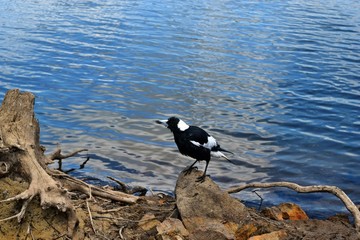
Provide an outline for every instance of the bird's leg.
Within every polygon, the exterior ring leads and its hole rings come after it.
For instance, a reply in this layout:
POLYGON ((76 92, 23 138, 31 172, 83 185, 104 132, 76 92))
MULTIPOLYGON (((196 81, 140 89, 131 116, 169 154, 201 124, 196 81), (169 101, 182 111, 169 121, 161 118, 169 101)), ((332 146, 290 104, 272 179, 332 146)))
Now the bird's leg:
POLYGON ((196 168, 197 167, 193 167, 198 161, 197 159, 195 162, 188 167, 183 170, 183 171, 185 174, 186 175, 190 173, 191 173, 192 169, 196 168))
POLYGON ((203 175, 197 178, 196 182, 204 182, 206 177, 206 176, 210 176, 208 175, 206 175, 206 173, 208 166, 210 160, 206 160, 206 164, 205 169, 203 175))

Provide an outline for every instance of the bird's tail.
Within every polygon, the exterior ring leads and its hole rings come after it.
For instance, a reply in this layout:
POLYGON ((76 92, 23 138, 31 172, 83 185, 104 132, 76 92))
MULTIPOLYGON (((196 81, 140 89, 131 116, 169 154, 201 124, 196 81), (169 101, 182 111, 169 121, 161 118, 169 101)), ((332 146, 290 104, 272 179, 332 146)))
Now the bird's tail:
POLYGON ((215 152, 211 152, 212 155, 218 157, 222 157, 224 158, 231 163, 234 164, 226 155, 221 152, 221 151, 226 152, 233 154, 232 152, 225 150, 221 148, 220 148, 215 152))
POLYGON ((219 151, 230 153, 231 154, 235 154, 231 152, 220 147, 218 150, 219 151))

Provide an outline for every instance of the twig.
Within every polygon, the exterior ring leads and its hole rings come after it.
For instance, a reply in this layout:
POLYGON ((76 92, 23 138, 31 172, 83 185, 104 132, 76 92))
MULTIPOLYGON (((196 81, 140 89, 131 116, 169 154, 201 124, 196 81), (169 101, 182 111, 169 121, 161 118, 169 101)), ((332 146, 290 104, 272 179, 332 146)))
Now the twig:
MULTIPOLYGON (((90 160, 90 157, 87 157, 85 161, 81 164, 80 163, 79 169, 83 169, 88 161, 90 160)), ((71 172, 76 170, 75 168, 71 168, 71 169, 65 171, 61 171, 67 174, 71 172)), ((62 170, 62 162, 63 161, 59 160, 59 168, 57 169, 62 170)))
POLYGON ((47 163, 51 163, 55 160, 58 160, 58 170, 62 171, 62 161, 63 159, 71 157, 79 153, 80 152, 84 151, 88 151, 88 149, 82 149, 74 151, 68 154, 63 155, 60 148, 59 148, 51 154, 46 157, 49 159, 47 163))
POLYGON ((124 206, 120 207, 112 209, 105 210, 101 210, 95 211, 98 213, 104 214, 105 213, 117 212, 123 209, 124 208, 129 207, 130 206, 124 206))
POLYGON ((125 239, 122 234, 122 232, 125 227, 125 225, 123 226, 121 226, 119 230, 119 235, 121 240, 125 240, 125 239))
POLYGON ((107 178, 115 182, 119 185, 120 185, 121 191, 127 194, 141 193, 140 194, 140 196, 145 196, 147 192, 147 189, 143 187, 139 186, 136 186, 131 188, 126 185, 126 184, 119 180, 109 176, 107 178))
MULTIPOLYGON (((88 184, 85 182, 84 182, 87 186, 89 189, 89 200, 92 200, 93 198, 92 192, 92 188, 90 184, 88 184)), ((95 202, 96 202, 96 201, 94 198, 95 202)))
POLYGON ((176 209, 176 207, 174 206, 170 208, 164 209, 160 208, 162 207, 155 208, 157 207, 152 207, 144 206, 143 208, 148 210, 155 211, 164 212, 168 212, 168 211, 176 209))
MULTIPOLYGON (((139 220, 134 220, 122 218, 111 217, 105 216, 94 216, 94 219, 107 219, 112 220, 123 221, 135 223, 139 223, 141 221, 139 220)), ((157 218, 149 218, 151 219, 147 219, 147 221, 152 220, 157 218)))
MULTIPOLYGON (((94 235, 99 236, 106 240, 111 240, 109 238, 104 235, 102 235, 98 233, 94 235)), ((98 237, 97 239, 99 239, 98 237)))
MULTIPOLYGON (((61 232, 54 227, 46 218, 44 218, 45 222, 56 232, 58 233, 56 234, 61 234, 61 232)), ((49 221, 53 221, 53 220, 55 216, 55 214, 52 219, 49 221)))
POLYGON ((155 195, 151 187, 150 189, 149 189, 152 196, 154 196, 155 195))
POLYGON ((120 185, 121 189, 121 191, 126 192, 124 193, 128 193, 128 190, 126 184, 117 179, 116 179, 112 177, 108 176, 107 178, 115 182, 119 185, 120 185))
POLYGON ((28 224, 28 227, 26 236, 25 240, 26 240, 29 235, 30 235, 32 240, 36 240, 35 239, 32 233, 31 228, 31 224, 28 224))
POLYGON ((292 189, 300 193, 323 192, 327 192, 332 194, 339 198, 343 202, 345 206, 348 210, 354 217, 355 227, 358 232, 360 232, 360 211, 348 196, 339 188, 335 186, 318 185, 306 186, 301 186, 297 184, 289 182, 273 182, 271 183, 251 183, 227 189, 226 192, 230 194, 232 193, 236 193, 248 188, 263 188, 280 187, 284 187, 292 189))
POLYGON ((66 239, 72 240, 67 236, 66 232, 65 234, 63 234, 59 236, 52 239, 52 240, 56 240, 64 237, 66 239))
POLYGON ((89 155, 84 162, 80 165, 80 169, 83 169, 88 161, 90 160, 90 159, 89 155))
POLYGON ((258 211, 260 211, 262 206, 263 200, 263 198, 258 194, 256 190, 251 191, 256 194, 260 199, 259 208, 258 206, 258 211))
POLYGON ((87 199, 86 202, 87 208, 89 215, 91 226, 94 233, 96 234, 96 231, 94 225, 91 211, 89 205, 89 199, 87 199))

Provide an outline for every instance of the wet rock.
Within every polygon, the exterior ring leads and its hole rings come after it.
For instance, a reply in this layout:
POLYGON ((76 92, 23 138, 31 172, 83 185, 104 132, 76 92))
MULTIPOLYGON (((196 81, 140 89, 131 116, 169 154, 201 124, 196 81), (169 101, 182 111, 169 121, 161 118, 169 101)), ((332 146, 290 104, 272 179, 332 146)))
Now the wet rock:
POLYGON ((265 216, 275 220, 281 221, 286 220, 305 220, 309 219, 306 213, 297 205, 293 203, 282 203, 282 204, 268 208, 265 208, 262 212, 265 216))
POLYGON ((287 237, 287 233, 283 230, 278 230, 280 231, 276 231, 269 233, 264 234, 251 237, 247 240, 279 240, 286 239, 287 237))
POLYGON ((250 216, 245 206, 237 200, 233 198, 228 194, 224 192, 208 177, 203 183, 196 182, 196 178, 200 176, 203 173, 196 170, 193 170, 189 175, 180 174, 175 188, 177 206, 182 220, 186 228, 190 233, 190 239, 235 239, 235 234, 239 227, 249 220, 250 216))

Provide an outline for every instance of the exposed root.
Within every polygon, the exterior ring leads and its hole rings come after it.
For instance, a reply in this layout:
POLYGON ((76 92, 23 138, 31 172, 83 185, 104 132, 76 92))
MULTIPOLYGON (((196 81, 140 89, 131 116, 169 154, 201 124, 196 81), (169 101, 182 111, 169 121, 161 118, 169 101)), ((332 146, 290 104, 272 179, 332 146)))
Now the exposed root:
MULTIPOLYGON (((22 93, 18 89, 14 89, 7 92, 0 107, 0 153, 1 157, 0 166, 0 176, 11 173, 23 179, 29 184, 27 189, 19 194, 1 201, 0 203, 23 200, 23 204, 20 212, 10 217, 2 218, 0 221, 5 221, 17 218, 19 222, 24 216, 29 204, 35 196, 39 196, 40 206, 44 209, 53 207, 62 212, 66 212, 68 228, 67 236, 72 238, 79 222, 72 202, 67 191, 79 191, 85 193, 89 196, 88 200, 92 200, 94 195, 109 199, 134 204, 140 197, 115 191, 104 189, 90 185, 82 181, 74 179, 65 174, 49 169, 47 165, 58 159, 60 168, 62 159, 71 157, 88 149, 80 149, 67 154, 62 154, 60 148, 48 156, 44 154, 45 148, 40 145, 40 126, 35 116, 34 109, 35 98, 33 94, 29 93, 22 93), (19 166, 15 168, 12 166, 19 166)), ((88 159, 79 167, 83 167, 89 159, 88 159)))
POLYGON ((1 219, 0 222, 9 220, 17 218, 18 222, 20 223, 24 216, 27 208, 29 204, 35 196, 39 195, 40 199, 40 204, 44 210, 45 209, 51 207, 55 207, 59 210, 67 213, 68 217, 68 235, 71 236, 76 227, 78 220, 74 209, 70 200, 67 196, 67 191, 59 187, 55 181, 51 178, 52 182, 48 182, 45 185, 36 183, 32 181, 28 189, 17 195, 13 197, 8 198, 4 200, 0 201, 0 203, 15 201, 20 200, 25 200, 19 213, 7 218, 1 219))
POLYGON ((27 190, 13 197, 5 199, 0 201, 0 203, 7 202, 16 201, 22 199, 27 199, 32 195, 29 192, 29 190, 27 190))
POLYGON ((118 191, 114 191, 109 189, 104 189, 86 183, 80 180, 71 177, 58 171, 52 173, 51 176, 55 177, 70 191, 79 191, 86 194, 90 197, 93 195, 109 199, 126 203, 131 204, 132 204, 136 203, 139 199, 139 197, 137 196, 132 195, 124 193, 118 191))
POLYGON ((25 240, 26 240, 28 236, 30 236, 32 240, 36 240, 35 239, 32 232, 31 228, 31 224, 28 224, 27 234, 25 240))
MULTIPOLYGON (((1 219, 0 222, 7 221, 12 219, 17 218, 18 222, 20 223, 25 214, 28 204, 30 203, 34 196, 32 196, 24 202, 20 211, 20 212, 14 215, 7 218, 1 219)), ((8 201, 12 201, 15 199, 13 198, 9 199, 7 199, 8 201)), ((5 201, 7 200, 4 201, 4 200, 0 202, 7 202, 5 201)), ((18 194, 17 196, 19 196, 18 194)))
POLYGON ((226 192, 231 193, 236 193, 241 191, 247 188, 263 188, 280 187, 284 187, 292 189, 300 193, 326 192, 330 193, 334 195, 340 199, 348 210, 354 217, 355 228, 360 232, 360 211, 350 198, 339 188, 335 186, 318 185, 306 186, 301 186, 297 184, 289 182, 272 182, 270 183, 251 183, 238 186, 227 189, 226 192))

